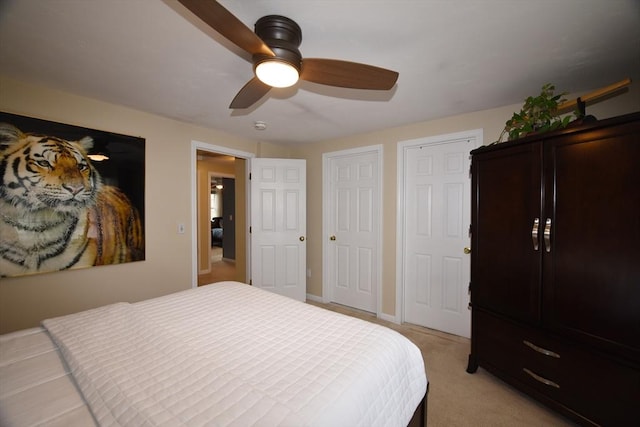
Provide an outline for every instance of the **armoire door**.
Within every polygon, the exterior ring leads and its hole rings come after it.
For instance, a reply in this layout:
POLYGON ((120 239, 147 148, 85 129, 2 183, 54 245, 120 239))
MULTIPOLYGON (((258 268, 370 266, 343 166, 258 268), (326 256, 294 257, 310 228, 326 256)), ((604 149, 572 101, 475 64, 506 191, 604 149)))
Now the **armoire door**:
POLYGON ((540 305, 541 258, 540 254, 542 225, 541 210, 541 143, 536 143, 474 155, 472 167, 472 186, 475 190, 472 194, 472 249, 471 268, 473 281, 471 285, 472 303, 476 307, 487 309, 529 323, 537 323, 539 319, 540 305))
POLYGON ((546 217, 550 218, 549 240, 550 246, 544 253, 544 287, 545 323, 551 329, 612 351, 631 350, 636 359, 640 361, 640 122, 636 121, 625 125, 605 128, 590 133, 588 138, 579 133, 549 141, 545 152, 546 176, 546 217))

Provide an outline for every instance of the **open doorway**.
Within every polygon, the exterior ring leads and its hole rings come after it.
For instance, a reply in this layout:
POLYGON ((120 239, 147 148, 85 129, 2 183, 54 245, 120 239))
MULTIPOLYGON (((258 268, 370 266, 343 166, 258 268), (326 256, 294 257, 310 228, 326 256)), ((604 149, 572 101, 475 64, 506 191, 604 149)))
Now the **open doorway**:
MULTIPOLYGON (((209 205, 204 207, 206 200, 202 200, 199 209, 208 209, 210 227, 208 251, 209 264, 201 266, 198 276, 198 286, 221 281, 232 280, 237 280, 236 261, 236 240, 235 231, 236 225, 235 174, 225 173, 219 171, 235 165, 235 158, 229 156, 213 155, 201 153, 198 159, 198 168, 208 170, 209 196, 209 205)), ((205 242, 204 233, 199 233, 205 242)), ((204 247, 199 245, 205 253, 204 247)), ((203 257, 207 255, 203 253, 203 257)))
POLYGON ((228 280, 247 281, 249 260, 248 245, 248 160, 254 155, 195 141, 192 141, 192 210, 193 287, 218 281, 228 280), (215 240, 214 235, 221 237, 219 243, 215 240), (220 202, 220 206, 215 205, 214 200, 220 202), (223 229, 214 232, 215 227, 223 229), (216 191, 214 199, 213 195, 213 187, 216 191), (212 208, 216 210, 215 215, 212 208))

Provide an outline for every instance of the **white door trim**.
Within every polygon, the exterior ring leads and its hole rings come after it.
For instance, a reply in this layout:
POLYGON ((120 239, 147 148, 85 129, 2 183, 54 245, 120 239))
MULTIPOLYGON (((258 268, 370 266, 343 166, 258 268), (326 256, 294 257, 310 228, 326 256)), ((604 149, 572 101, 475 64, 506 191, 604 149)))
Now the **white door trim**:
POLYGON ((396 234, 396 298, 395 323, 402 323, 404 320, 404 289, 403 285, 404 281, 404 252, 405 238, 404 233, 405 227, 404 220, 405 192, 405 176, 406 154, 408 149, 420 146, 441 144, 466 138, 475 138, 476 142, 476 147, 483 145, 483 129, 474 129, 465 131, 403 141, 399 142, 397 146, 397 224, 396 234))
MULTIPOLYGON (((192 274, 191 280, 193 289, 198 286, 197 231, 197 152, 198 150, 216 153, 250 160, 255 154, 194 140, 191 143, 190 168, 191 190, 191 201, 190 205, 191 213, 191 244, 192 274)), ((246 259, 247 277, 249 277, 251 264, 250 255, 250 235, 248 232, 246 246, 247 250, 246 259)), ((247 187, 247 197, 245 205, 247 210, 246 217, 250 219, 250 191, 247 187)), ((248 176, 250 168, 248 166, 245 171, 248 184, 248 176)))
MULTIPOLYGON (((323 195, 322 236, 323 242, 322 249, 323 257, 322 268, 323 272, 322 295, 322 302, 327 303, 331 301, 332 296, 331 287, 327 278, 329 277, 328 267, 329 235, 332 231, 328 229, 328 218, 332 213, 328 211, 330 205, 329 200, 330 195, 328 182, 330 171, 329 169, 331 160, 345 156, 350 156, 356 154, 374 153, 377 155, 378 177, 376 184, 378 188, 379 202, 381 208, 384 197, 383 190, 383 144, 376 145, 323 153, 323 174, 322 172, 323 195)), ((380 317, 382 310, 382 291, 381 287, 382 281, 382 250, 379 250, 377 259, 375 260, 376 266, 376 276, 378 285, 376 291, 376 316, 380 317)), ((378 226, 375 231, 379 243, 382 247, 383 242, 382 235, 383 213, 380 208, 378 226)))

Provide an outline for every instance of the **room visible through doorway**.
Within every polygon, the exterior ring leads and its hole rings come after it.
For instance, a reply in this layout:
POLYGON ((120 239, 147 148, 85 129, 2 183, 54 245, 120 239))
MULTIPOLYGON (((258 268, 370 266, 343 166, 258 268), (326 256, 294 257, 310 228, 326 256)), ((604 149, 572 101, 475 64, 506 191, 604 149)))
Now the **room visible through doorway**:
MULTIPOLYGON (((210 187, 209 212, 211 226, 209 260, 209 272, 200 274, 198 278, 198 286, 229 280, 237 280, 235 249, 235 179, 230 177, 223 177, 208 169, 210 187)), ((209 163, 209 167, 216 169, 216 163, 209 163)), ((227 159, 226 161, 235 163, 235 159, 227 159)), ((224 165, 218 167, 224 169, 224 165)))
POLYGON ((195 153, 195 213, 196 230, 195 234, 197 251, 196 260, 197 286, 227 280, 245 281, 246 257, 245 231, 246 219, 245 209, 246 203, 245 177, 246 161, 231 155, 197 149, 195 153), (238 237, 238 227, 241 233, 238 237))

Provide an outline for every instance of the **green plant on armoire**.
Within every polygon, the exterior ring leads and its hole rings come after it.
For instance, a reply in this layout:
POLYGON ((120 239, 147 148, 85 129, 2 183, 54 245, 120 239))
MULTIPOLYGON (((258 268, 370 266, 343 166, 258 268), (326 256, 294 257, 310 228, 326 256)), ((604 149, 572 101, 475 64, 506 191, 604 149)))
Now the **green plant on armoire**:
POLYGON ((502 142, 504 136, 508 134, 508 140, 514 140, 525 136, 534 132, 541 133, 565 127, 578 116, 575 112, 564 117, 558 116, 557 111, 559 105, 567 100, 563 98, 567 93, 554 94, 555 88, 553 84, 548 83, 543 85, 539 96, 529 96, 525 101, 520 111, 513 113, 512 117, 505 123, 505 127, 497 141, 502 142))

